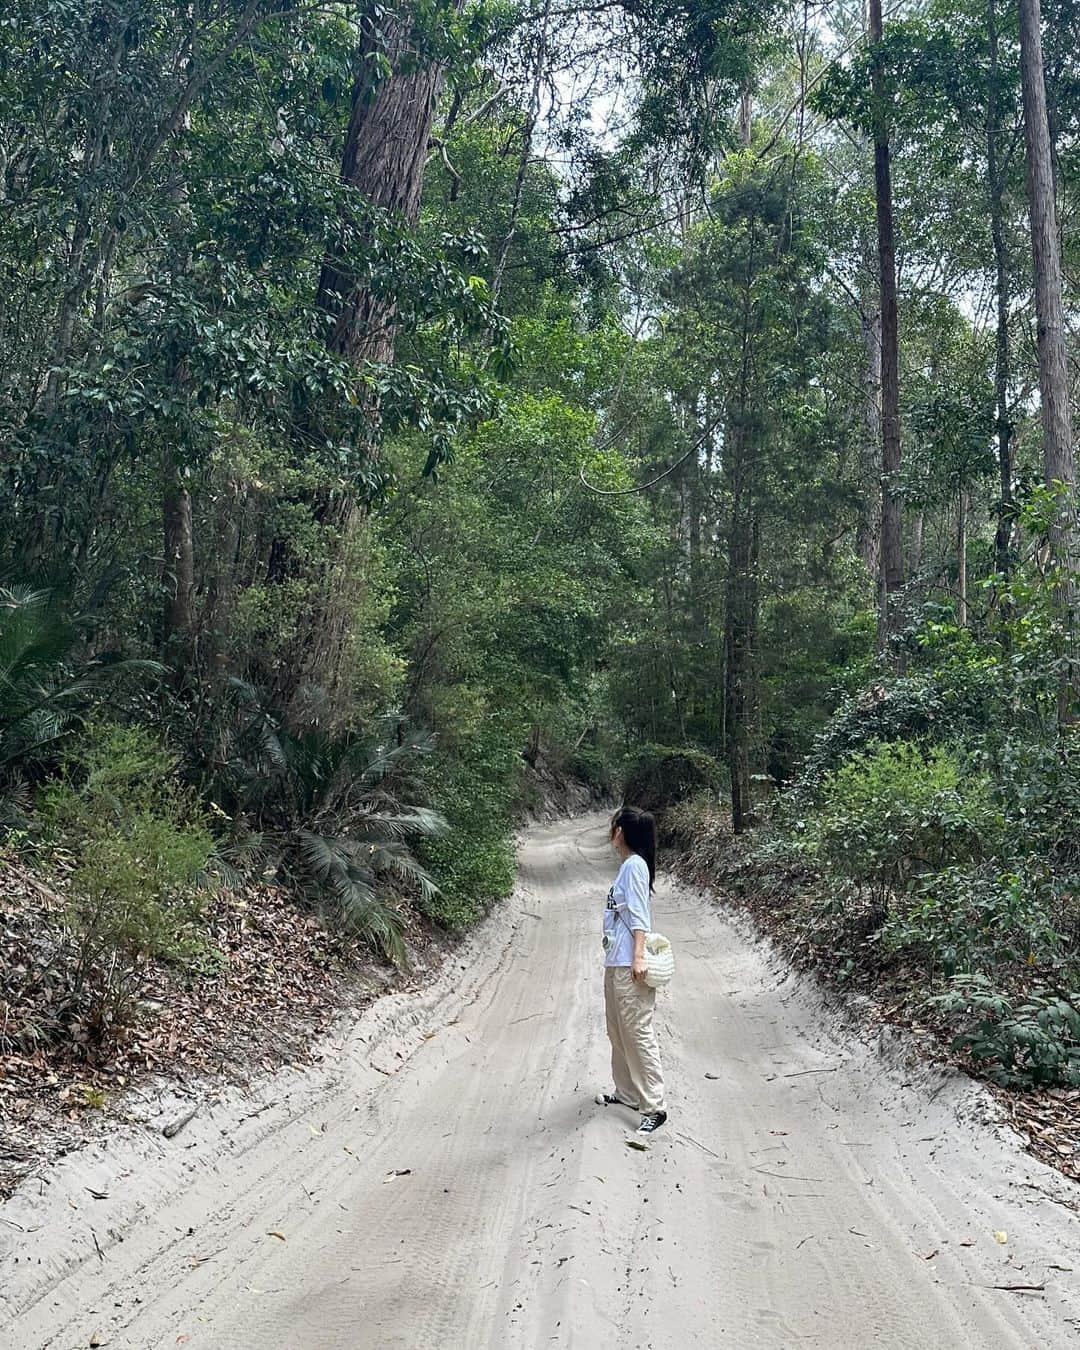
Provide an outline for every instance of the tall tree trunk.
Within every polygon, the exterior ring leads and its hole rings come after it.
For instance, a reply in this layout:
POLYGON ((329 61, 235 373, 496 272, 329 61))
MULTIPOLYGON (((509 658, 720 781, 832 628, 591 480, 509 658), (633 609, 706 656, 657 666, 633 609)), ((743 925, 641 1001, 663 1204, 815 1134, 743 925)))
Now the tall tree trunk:
MULTIPOLYGON (((512 197, 509 223, 498 252, 491 282, 491 304, 493 311, 498 304, 513 241, 517 230, 526 175, 532 155, 534 134, 540 111, 543 80, 547 64, 548 30, 551 0, 546 0, 534 56, 533 79, 528 110, 522 128, 522 138, 512 197)), ((492 337, 489 330, 488 341, 492 337)))
POLYGON ((912 513, 911 530, 908 558, 908 571, 911 576, 917 576, 922 568, 925 525, 925 508, 920 504, 912 513))
POLYGON ((1004 220, 1004 167, 1001 162, 999 116, 999 49, 995 0, 988 0, 987 25, 989 44, 989 67, 986 126, 987 187, 995 272, 996 325, 995 338, 995 416, 999 481, 999 503, 994 545, 995 566, 999 575, 1007 577, 1012 567, 1011 542, 1015 511, 1013 486, 1012 431, 1009 402, 1011 365, 1009 323, 1009 263, 1004 220))
MULTIPOLYGON (((342 182, 357 189, 374 207, 391 212, 412 226, 418 219, 427 151, 438 99, 445 76, 445 64, 431 55, 420 55, 415 48, 414 13, 411 7, 402 6, 361 20, 356 65, 359 72, 352 91, 351 112, 341 170, 342 182)), ((362 276, 356 274, 346 258, 329 255, 323 263, 316 303, 332 320, 327 339, 329 347, 355 361, 391 362, 395 348, 396 309, 392 298, 374 294, 362 276)))
MULTIPOLYGON (((422 47, 426 39, 418 32, 414 7, 402 5, 367 14, 360 22, 350 114, 341 167, 341 181, 358 192, 375 210, 389 213, 407 226, 417 223, 432 126, 446 70, 444 61, 422 47)), ((325 556, 313 565, 296 559, 289 538, 277 537, 270 546, 268 578, 277 583, 304 572, 312 588, 309 613, 286 660, 279 663, 276 694, 288 705, 305 684, 332 691, 340 684, 349 632, 352 583, 347 558, 357 525, 357 502, 351 491, 325 488, 304 493, 300 499, 324 534, 325 556)), ((355 240, 347 254, 344 242, 323 259, 315 305, 326 317, 325 339, 330 350, 357 364, 389 365, 395 357, 398 309, 394 297, 373 289, 365 272, 370 250, 363 248, 357 265, 355 240)), ((373 456, 380 441, 381 405, 379 395, 372 390, 365 398, 365 450, 373 456)), ((452 6, 439 2, 438 14, 445 17, 452 6)))
POLYGON ((195 636, 195 603, 194 538, 191 495, 180 474, 171 445, 166 445, 162 457, 163 501, 163 591, 165 600, 163 614, 163 649, 181 682, 192 655, 195 636))
POLYGON ((238 478, 230 477, 221 488, 220 505, 216 513, 218 521, 216 534, 219 541, 211 567, 202 626, 207 664, 218 677, 225 671, 228 657, 228 636, 235 618, 234 609, 238 581, 237 570, 241 536, 241 520, 243 512, 244 486, 238 478))
MULTIPOLYGON (((735 414, 729 418, 723 460, 730 507, 727 542, 724 632, 724 708, 725 750, 731 786, 732 824, 735 833, 742 833, 753 824, 751 764, 756 706, 756 655, 758 616, 757 560, 759 532, 756 517, 756 496, 753 478, 753 432, 750 421, 754 337, 752 306, 756 259, 755 240, 750 236, 743 290, 740 372, 735 414)), ((750 90, 745 88, 740 109, 740 138, 745 148, 752 142, 752 107, 750 90)))
MULTIPOLYGON (((1042 53, 1040 0, 1020 0, 1021 69, 1027 150, 1028 193, 1033 252, 1033 267, 1038 336, 1038 358, 1044 445, 1044 469, 1047 486, 1062 485, 1071 498, 1075 478, 1062 297, 1062 275, 1042 53)), ((1075 545, 1075 503, 1064 499, 1052 537, 1057 562, 1072 561, 1075 545)))
POLYGON ((874 105, 874 159, 881 325, 882 452, 882 495, 881 550, 883 586, 881 632, 884 643, 901 628, 904 573, 902 546, 902 505, 897 480, 901 464, 897 290, 886 79, 880 47, 883 37, 882 0, 869 0, 869 36, 873 45, 872 86, 874 105))
POLYGON ((957 622, 959 627, 966 628, 968 624, 968 572, 967 561, 968 539, 968 510, 969 504, 967 488, 961 483, 958 495, 957 538, 958 595, 957 602, 957 622))
MULTIPOLYGON (((727 733, 727 761, 731 784, 732 824, 735 833, 742 833, 754 823, 751 785, 754 732, 757 710, 756 654, 758 619, 758 577, 759 531, 745 483, 733 508, 728 544, 728 573, 725 600, 725 718, 727 733)), ((743 471, 747 467, 741 449, 738 453, 743 471)))
MULTIPOLYGON (((1044 442, 1044 476, 1047 487, 1057 495, 1058 503, 1050 529, 1050 543, 1054 561, 1065 573, 1058 595, 1063 605, 1068 658, 1074 657, 1076 644, 1073 621, 1075 602, 1075 576, 1078 569, 1075 478, 1062 295, 1062 276, 1041 37, 1040 0, 1019 0, 1022 87, 1026 137, 1029 210, 1031 225, 1041 407, 1044 442)), ((1066 721, 1077 679, 1071 670, 1062 678, 1058 709, 1059 721, 1066 721)))
POLYGON ((865 357, 864 431, 860 454, 860 485, 859 518, 856 531, 856 548, 869 573, 880 590, 881 467, 881 316, 875 305, 873 313, 862 315, 862 329, 865 357))

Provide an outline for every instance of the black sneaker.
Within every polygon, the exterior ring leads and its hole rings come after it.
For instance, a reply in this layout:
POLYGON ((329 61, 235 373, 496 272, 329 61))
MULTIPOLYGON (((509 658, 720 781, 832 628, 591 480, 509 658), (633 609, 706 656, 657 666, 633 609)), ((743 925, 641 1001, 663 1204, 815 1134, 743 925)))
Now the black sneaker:
POLYGON ((667 1120, 667 1114, 664 1110, 655 1112, 642 1114, 641 1121, 636 1133, 641 1134, 651 1134, 661 1127, 667 1120))
POLYGON ((596 1105, 611 1106, 622 1106, 633 1111, 639 1109, 635 1107, 612 1094, 601 1093, 596 1095, 595 1099, 596 1105))

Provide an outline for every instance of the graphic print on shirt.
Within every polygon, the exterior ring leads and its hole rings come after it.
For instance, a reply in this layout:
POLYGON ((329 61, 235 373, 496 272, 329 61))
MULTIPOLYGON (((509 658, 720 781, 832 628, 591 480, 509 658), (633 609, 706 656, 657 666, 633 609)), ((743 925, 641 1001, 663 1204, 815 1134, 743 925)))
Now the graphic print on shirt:
POLYGON ((623 862, 613 885, 609 890, 603 914, 605 966, 629 967, 632 963, 634 944, 633 931, 637 929, 649 932, 651 927, 648 866, 639 855, 633 854, 623 862))

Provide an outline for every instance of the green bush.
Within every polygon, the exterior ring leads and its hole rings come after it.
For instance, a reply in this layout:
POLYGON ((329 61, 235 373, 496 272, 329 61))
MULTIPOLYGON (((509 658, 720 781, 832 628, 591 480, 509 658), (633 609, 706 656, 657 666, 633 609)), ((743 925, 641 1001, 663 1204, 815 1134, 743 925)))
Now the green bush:
POLYGON ((1080 878, 1080 726, 1074 726, 1041 739, 1027 732, 1006 737, 997 752, 997 775, 1007 826, 1006 850, 1013 856, 1037 852, 1062 874, 1080 878))
POLYGON ((513 741, 498 728, 486 728, 470 742, 436 754, 429 777, 434 801, 449 823, 444 837, 423 840, 418 851, 438 883, 438 893, 425 897, 421 904, 426 915, 450 931, 461 931, 477 921, 493 905, 510 894, 514 884, 515 860, 510 807, 516 792, 521 763, 520 754, 513 741))
POLYGON ((1006 1087, 1057 1085, 1080 1086, 1080 1009, 1075 998, 1043 985, 1018 995, 998 989, 985 974, 958 976, 951 991, 932 1000, 932 1004, 948 1015, 960 1019, 965 1028, 953 1039, 954 1048, 964 1050, 990 1079, 1006 1087))
POLYGON ((942 746, 926 748, 909 742, 874 745, 826 775, 820 791, 821 808, 804 828, 804 851, 831 876, 874 891, 883 902, 887 891, 901 889, 917 876, 958 862, 980 858, 1001 827, 986 777, 969 771, 956 753, 942 746))
POLYGON ((572 755, 569 762, 569 770, 573 777, 587 786, 598 800, 609 799, 616 793, 619 778, 618 769, 611 757, 599 748, 582 745, 572 755))
POLYGON ((668 809, 664 817, 666 842, 689 855, 696 855, 704 841, 715 847, 718 837, 730 835, 730 814, 725 808, 722 812, 717 793, 707 790, 686 798, 668 809))
POLYGON ((239 851, 259 858, 263 875, 271 873, 295 895, 323 913, 326 924, 340 926, 368 943, 394 964, 407 964, 402 898, 410 894, 430 901, 438 888, 414 852, 414 840, 441 835, 447 823, 430 805, 422 768, 435 747, 432 735, 411 728, 400 714, 384 714, 363 730, 330 730, 314 719, 292 727, 255 686, 234 679, 232 707, 219 725, 217 755, 203 770, 211 790, 237 824, 239 851))
POLYGON ((179 784, 171 756, 150 734, 138 727, 108 726, 91 728, 79 753, 41 794, 41 819, 52 846, 72 863, 67 877, 68 919, 75 937, 77 960, 72 984, 73 1006, 77 1011, 76 1041, 92 1046, 106 1041, 130 1016, 144 986, 148 965, 156 958, 187 963, 202 953, 204 944, 201 921, 206 868, 215 844, 206 820, 190 793, 179 784))
POLYGON ((894 954, 909 954, 924 962, 932 979, 937 970, 945 975, 987 973, 1006 965, 1028 968, 1044 965, 1057 957, 1061 944, 1040 879, 1020 871, 1002 875, 993 864, 951 867, 921 879, 897 912, 892 915, 881 932, 882 946, 894 954))
POLYGON ((846 697, 814 743, 804 763, 796 785, 804 793, 817 794, 827 774, 849 758, 883 742, 923 740, 929 743, 950 743, 989 725, 999 691, 997 672, 985 659, 964 664, 958 662, 941 669, 877 682, 854 696, 846 697))
POLYGON ((719 792, 724 776, 720 764, 711 756, 701 751, 650 744, 639 750, 628 766, 624 777, 622 795, 625 803, 658 814, 689 798, 704 792, 719 792))

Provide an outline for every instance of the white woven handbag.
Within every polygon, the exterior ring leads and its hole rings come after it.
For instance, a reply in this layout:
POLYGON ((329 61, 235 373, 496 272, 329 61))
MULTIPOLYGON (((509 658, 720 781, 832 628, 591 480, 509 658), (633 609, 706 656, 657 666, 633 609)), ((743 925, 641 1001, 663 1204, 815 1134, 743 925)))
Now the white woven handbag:
POLYGON ((645 958, 647 969, 644 981, 653 989, 657 989, 669 983, 674 975, 674 952, 668 939, 656 932, 647 934, 645 941, 645 958))

